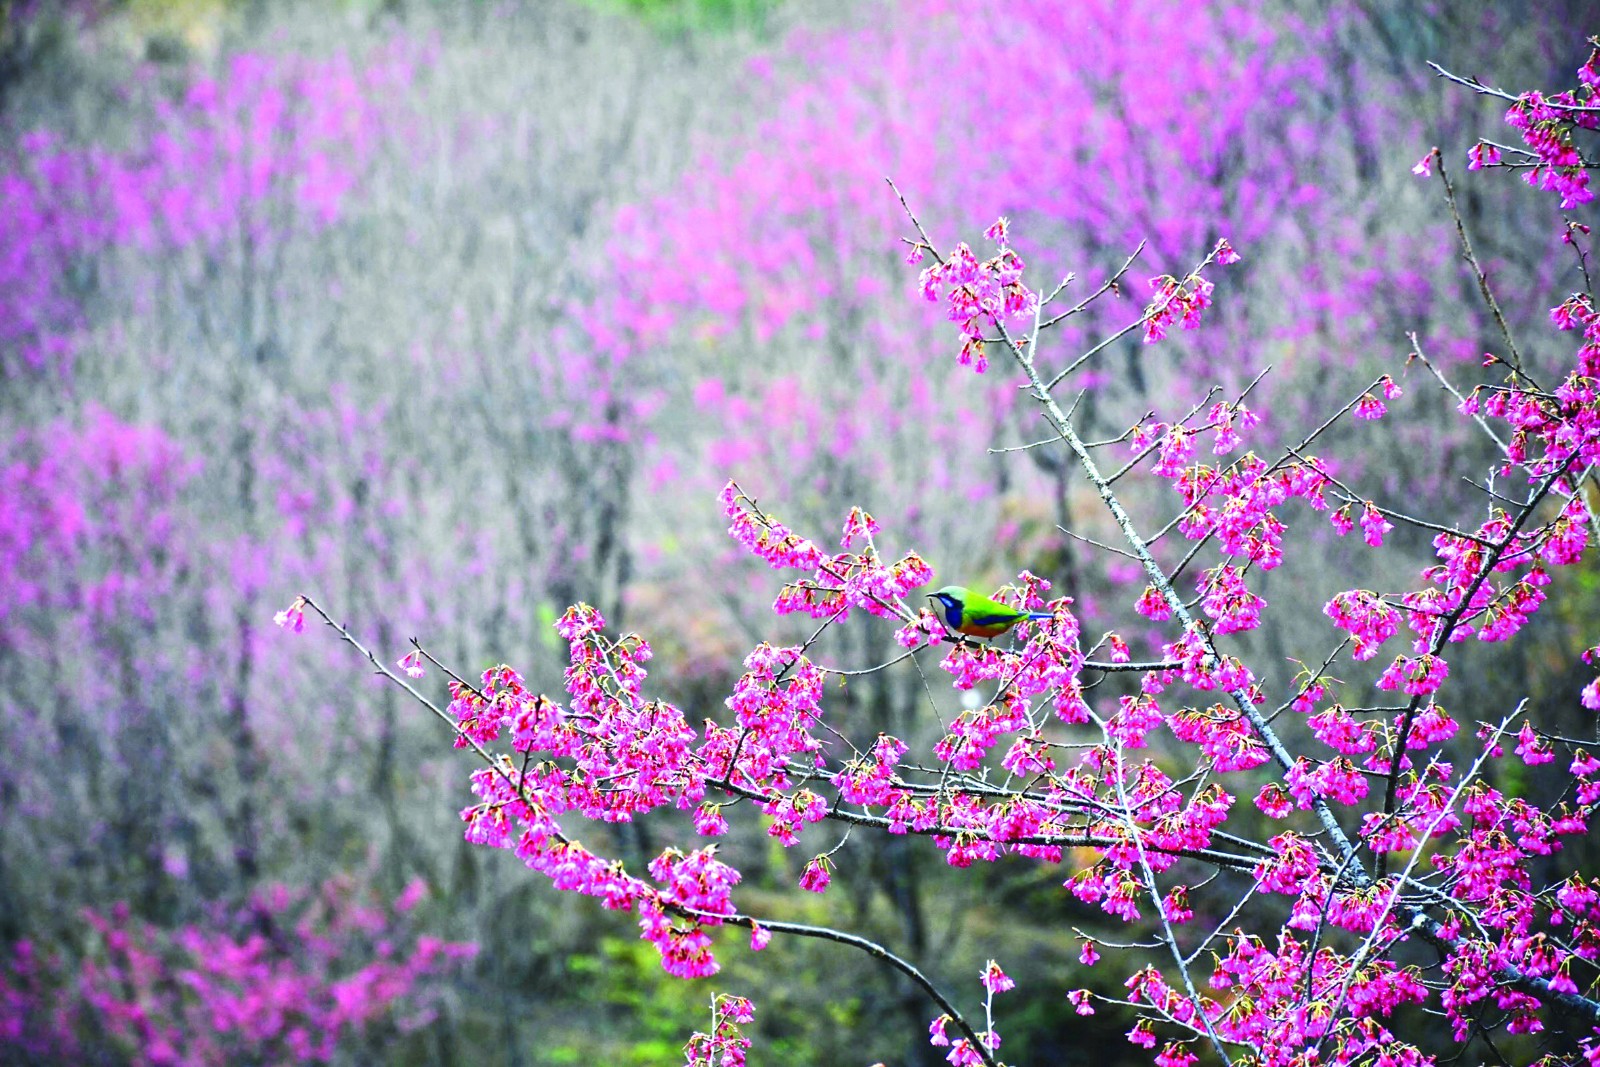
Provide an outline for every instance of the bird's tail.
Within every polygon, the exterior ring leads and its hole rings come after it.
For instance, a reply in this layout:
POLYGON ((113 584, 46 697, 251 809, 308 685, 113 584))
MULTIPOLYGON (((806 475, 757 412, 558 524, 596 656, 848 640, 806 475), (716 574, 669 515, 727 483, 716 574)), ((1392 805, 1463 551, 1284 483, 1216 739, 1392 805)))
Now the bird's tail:
POLYGON ((1031 620, 1038 621, 1048 620, 1054 617, 1053 613, 1049 612, 1029 612, 1027 617, 1031 620))

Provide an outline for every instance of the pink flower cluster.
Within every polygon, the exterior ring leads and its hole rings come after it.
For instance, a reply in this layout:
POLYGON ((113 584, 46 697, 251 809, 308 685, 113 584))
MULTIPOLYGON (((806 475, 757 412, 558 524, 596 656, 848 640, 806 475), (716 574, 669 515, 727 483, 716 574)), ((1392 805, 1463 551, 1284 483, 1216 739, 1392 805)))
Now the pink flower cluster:
MULTIPOLYGON (((1147 450, 1156 439, 1161 442, 1153 473, 1172 482, 1185 507, 1177 529, 1190 541, 1216 537, 1223 555, 1246 559, 1252 567, 1265 571, 1279 566, 1283 559, 1283 537, 1288 528, 1274 510, 1292 496, 1303 497, 1316 509, 1326 507, 1321 495, 1327 482, 1321 462, 1314 458, 1273 468, 1250 452, 1220 469, 1194 462, 1193 438, 1204 429, 1216 433, 1218 452, 1238 447, 1241 430, 1248 431, 1260 421, 1256 413, 1238 403, 1213 410, 1209 426, 1196 430, 1158 424, 1144 426, 1132 437, 1135 451, 1147 450)), ((1247 628, 1254 612, 1245 605, 1258 605, 1238 581, 1223 577, 1226 600, 1242 611, 1236 628, 1247 628)), ((1148 617, 1161 610, 1148 591, 1137 609, 1148 617)))
POLYGON ((747 998, 718 993, 713 1000, 713 1025, 710 1033, 696 1032, 685 1045, 685 1067, 745 1067, 752 1041, 744 1036, 739 1027, 754 1022, 754 1008, 747 998))
POLYGON ((881 618, 906 618, 912 613, 902 605, 906 594, 931 582, 934 571, 914 552, 885 565, 869 539, 878 526, 871 516, 857 508, 848 515, 843 538, 844 552, 827 557, 815 543, 792 533, 787 527, 762 512, 730 480, 720 497, 734 539, 776 569, 795 569, 812 572, 810 577, 785 586, 773 606, 778 614, 798 613, 843 622, 855 607, 881 618), (847 551, 858 540, 866 542, 859 553, 847 551))
POLYGON ((1260 625, 1260 611, 1266 604, 1265 600, 1248 589, 1239 570, 1230 564, 1221 564, 1203 572, 1197 582, 1202 595, 1201 609, 1214 623, 1213 632, 1219 635, 1251 630, 1260 625))
MULTIPOLYGON (((1302 941, 1284 933, 1273 951, 1259 938, 1240 934, 1228 939, 1226 953, 1218 960, 1209 982, 1214 989, 1227 992, 1231 1005, 1248 1005, 1250 1010, 1232 1010, 1219 1006, 1212 1024, 1219 1036, 1262 1051, 1261 1063, 1282 1067, 1299 1062, 1322 1062, 1306 1053, 1337 1034, 1337 1062, 1369 1062, 1419 1067, 1429 1061, 1414 1047, 1398 1040, 1379 1021, 1405 1005, 1425 1003, 1428 994, 1418 971, 1372 954, 1360 961, 1327 951, 1312 953, 1302 941)), ((1170 1001, 1173 993, 1151 980, 1151 1000, 1158 989, 1170 1001)))
MULTIPOLYGON (((1503 474, 1519 468, 1538 492, 1564 495, 1567 502, 1539 526, 1527 530, 1500 507, 1469 533, 1439 532, 1432 543, 1439 563, 1422 572, 1432 586, 1389 599, 1361 589, 1338 593, 1324 608, 1334 624, 1356 638, 1355 659, 1368 659, 1398 630, 1397 620, 1403 620, 1415 635, 1414 649, 1419 658, 1397 657, 1380 679, 1379 686, 1418 695, 1435 691, 1448 670, 1438 653, 1444 644, 1474 636, 1488 642, 1505 641, 1520 631, 1543 603, 1550 567, 1570 565, 1580 559, 1590 540, 1589 516, 1572 483, 1573 474, 1600 459, 1600 396, 1590 372, 1600 371, 1600 324, 1585 297, 1572 297, 1552 313, 1558 329, 1583 329, 1586 337, 1579 354, 1579 366, 1555 393, 1543 393, 1514 378, 1502 388, 1475 391, 1462 406, 1463 413, 1506 420, 1512 428, 1503 474)), ((1379 541, 1390 525, 1369 501, 1362 516, 1369 542, 1379 541)))
MULTIPOLYGON (((1144 343, 1148 344, 1165 339, 1170 325, 1177 321, 1186 330, 1195 330, 1200 326, 1202 313, 1212 304, 1213 284, 1198 270, 1181 280, 1168 274, 1148 279, 1148 286, 1156 293, 1144 317, 1144 343)), ((1225 266, 1240 262, 1241 257, 1226 238, 1218 241, 1207 261, 1225 266)))
POLYGON ((1338 593, 1325 605, 1324 612, 1336 627, 1352 635, 1355 645, 1350 655, 1357 661, 1368 660, 1375 656, 1380 646, 1399 631, 1399 612, 1384 602, 1381 596, 1371 591, 1358 589, 1338 593))
POLYGON ((948 1014, 940 1015, 931 1021, 928 1032, 930 1045, 939 1048, 949 1048, 945 1060, 956 1067, 983 1067, 985 1060, 983 1051, 992 1052, 1000 1047, 1002 1037, 992 1023, 992 1004, 994 995, 1015 988, 1015 981, 1005 974, 996 961, 990 959, 978 976, 986 994, 986 1016, 991 1017, 988 1028, 976 1033, 976 1042, 970 1037, 951 1038, 946 1031, 952 1020, 948 1014))
POLYGON ((1390 375, 1384 374, 1380 380, 1380 385, 1383 396, 1381 400, 1370 392, 1364 394, 1356 403, 1354 413, 1357 419, 1376 420, 1388 413, 1383 400, 1392 400, 1402 395, 1402 390, 1390 375))
POLYGON ((1148 284, 1155 294, 1151 307, 1144 320, 1144 342, 1148 344, 1166 339, 1169 325, 1177 321, 1186 330, 1198 329, 1203 311, 1212 305, 1213 283, 1197 273, 1180 282, 1172 276, 1165 275, 1149 279, 1148 284))
MULTIPOLYGON (((693 747, 698 738, 675 706, 642 696, 649 645, 633 634, 614 641, 605 636, 601 617, 582 604, 567 611, 557 629, 569 642, 568 707, 526 690, 518 673, 504 666, 485 672, 479 688, 453 680, 451 709, 458 723, 458 744, 490 745, 509 732, 513 750, 525 754, 521 768, 504 758, 472 775, 472 789, 482 802, 462 811, 468 841, 513 850, 529 868, 549 876, 556 888, 589 894, 616 911, 638 909, 643 936, 656 946, 667 971, 685 977, 716 973, 706 929, 734 911, 729 895, 740 874, 715 858, 714 846, 685 854, 668 848, 648 865, 655 888, 564 836, 556 818, 569 811, 597 821, 619 822, 668 804, 687 811, 700 805, 707 788, 708 766, 729 760, 720 749, 729 734, 713 732, 702 751, 693 747)), ((770 742, 750 746, 756 760, 772 759, 770 742)))
MULTIPOLYGON (((996 326, 1001 319, 1031 317, 1038 311, 1040 297, 1021 281, 1024 264, 1009 244, 1007 221, 1001 219, 984 232, 1000 249, 993 258, 980 262, 965 243, 958 244, 950 256, 924 269, 920 281, 921 295, 930 302, 945 301, 947 318, 958 325, 963 341, 957 362, 983 374, 987 366, 983 329, 996 326)), ((914 246, 909 262, 920 262, 927 245, 914 246)))
POLYGON ((1551 311, 1551 321, 1559 331, 1582 331, 1583 339, 1577 353, 1576 366, 1553 391, 1545 392, 1513 377, 1502 387, 1475 389, 1460 407, 1463 413, 1505 420, 1510 431, 1503 472, 1522 466, 1530 483, 1554 475, 1565 492, 1568 479, 1600 459, 1600 341, 1600 319, 1586 294, 1575 294, 1551 311))
MULTIPOLYGON (((1561 209, 1565 211, 1577 208, 1595 198, 1588 181, 1588 167, 1573 141, 1574 129, 1600 130, 1600 79, 1595 75, 1600 63, 1599 47, 1578 71, 1580 88, 1546 96, 1536 91, 1525 93, 1506 111, 1506 122, 1520 133, 1535 163, 1524 177, 1530 186, 1555 192, 1561 199, 1561 209)), ((1492 160, 1480 157, 1473 162, 1489 166, 1492 160)))

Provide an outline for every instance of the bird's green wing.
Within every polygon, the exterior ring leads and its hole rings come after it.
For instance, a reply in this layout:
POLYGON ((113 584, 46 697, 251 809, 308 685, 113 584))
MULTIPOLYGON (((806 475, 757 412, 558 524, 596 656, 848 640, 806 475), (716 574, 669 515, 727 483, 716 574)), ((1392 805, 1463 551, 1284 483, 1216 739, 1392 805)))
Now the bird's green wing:
POLYGON ((978 594, 969 592, 963 607, 963 624, 985 626, 1018 620, 1027 614, 978 594))

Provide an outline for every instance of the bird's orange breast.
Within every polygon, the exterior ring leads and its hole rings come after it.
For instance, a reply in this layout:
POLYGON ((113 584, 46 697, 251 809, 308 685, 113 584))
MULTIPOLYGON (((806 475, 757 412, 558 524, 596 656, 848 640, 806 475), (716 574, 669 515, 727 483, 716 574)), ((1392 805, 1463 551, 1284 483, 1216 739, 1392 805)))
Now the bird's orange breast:
POLYGON ((974 622, 962 624, 956 628, 958 632, 968 636, 983 638, 992 638, 1007 632, 1018 620, 1014 619, 1001 622, 982 624, 974 622))

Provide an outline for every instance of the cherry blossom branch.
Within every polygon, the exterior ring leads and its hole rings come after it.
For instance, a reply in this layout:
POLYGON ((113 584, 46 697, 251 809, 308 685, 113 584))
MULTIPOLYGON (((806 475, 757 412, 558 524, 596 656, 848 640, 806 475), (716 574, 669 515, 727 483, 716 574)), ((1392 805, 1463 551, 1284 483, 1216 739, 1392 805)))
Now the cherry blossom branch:
MULTIPOLYGON (((439 708, 393 671, 370 650, 363 645, 344 625, 337 622, 310 596, 301 593, 296 599, 298 603, 310 608, 349 645, 370 662, 376 673, 399 687, 448 726, 456 737, 464 741, 489 767, 498 767, 499 761, 476 740, 466 735, 444 710, 439 708)), ((513 784, 508 777, 508 784, 513 784)))
MULTIPOLYGON (((928 837, 966 835, 976 840, 1005 844, 1018 844, 1060 847, 1107 847, 1125 843, 1122 835, 1092 834, 1086 829, 1079 833, 1034 834, 1002 839, 987 830, 942 823, 926 827, 906 827, 902 832, 907 835, 928 837)), ((1259 860, 1214 849, 1191 849, 1151 846, 1153 851, 1208 863, 1218 868, 1239 871, 1254 870, 1259 860)), ((891 832, 892 821, 885 817, 855 812, 836 805, 828 805, 824 819, 891 832)), ((1028 793, 1001 789, 963 780, 960 784, 961 791, 997 799, 1032 799, 1064 814, 1071 814, 1070 808, 1052 804, 1028 793)), ((708 785, 730 795, 763 802, 772 801, 773 795, 740 784, 722 775, 708 778, 708 785)), ((936 797, 948 794, 950 787, 902 783, 901 787, 918 795, 936 797)), ((1095 806, 1095 810, 1108 819, 1116 816, 1110 808, 1095 806)), ((826 781, 828 776, 817 773, 800 777, 826 781)), ((1236 839, 1237 843, 1271 852, 1262 846, 1236 839)), ((931 774, 937 771, 922 768, 931 774)))
POLYGON ((1445 193, 1446 199, 1455 227, 1463 258, 1472 268, 1480 293, 1495 319, 1511 355, 1511 367, 1518 376, 1531 382, 1524 371, 1522 358, 1505 317, 1492 291, 1485 273, 1475 254, 1458 205, 1453 184, 1450 180, 1442 153, 1435 147, 1433 155, 1445 193))
MULTIPOLYGON (((1467 399, 1445 378, 1443 374, 1426 356, 1421 350, 1417 333, 1413 331, 1406 334, 1412 345, 1412 355, 1419 359, 1445 390, 1457 401, 1458 409, 1467 405, 1467 399)), ((1502 454, 1506 451, 1506 444, 1489 425, 1480 412, 1474 411, 1471 417, 1483 432, 1497 447, 1502 454)))
MULTIPOLYGON (((1517 514, 1500 541, 1490 549, 1482 567, 1472 581, 1461 593, 1458 604, 1435 625, 1433 638, 1429 641, 1427 655, 1437 656, 1449 640, 1457 625, 1472 606, 1474 595, 1490 577, 1509 546, 1515 542, 1517 534, 1531 517, 1536 506, 1552 489, 1578 457, 1575 450, 1561 465, 1546 476, 1528 504, 1517 514)), ((1382 812, 1386 815, 1393 815, 1399 776, 1412 721, 1426 694, 1416 693, 1400 717, 1398 730, 1394 740, 1395 750, 1387 776, 1388 782, 1382 812)))
MULTIPOLYGON (((1523 98, 1486 84, 1474 77, 1464 77, 1454 74, 1433 61, 1426 61, 1428 66, 1435 71, 1436 75, 1469 88, 1479 94, 1493 97, 1513 103, 1521 102, 1523 98)), ((1579 113, 1591 113, 1600 112, 1600 107, 1576 105, 1560 104, 1555 106, 1564 111, 1579 113)))
MULTIPOLYGON (((1196 623, 1109 484, 1051 394, 1034 365, 1032 347, 1019 342, 1002 325, 1001 334, 1009 352, 1028 379, 1034 399, 1042 406, 1046 419, 1066 443, 1142 565, 1154 589, 1187 631, 1194 634, 1205 654, 1214 661, 1219 657, 1209 631, 1196 623)), ((1502 982, 1531 993, 1540 1001, 1559 1004, 1600 1023, 1600 1001, 1560 992, 1547 981, 1508 966, 1496 975, 1502 982)), ((1227 693, 1286 775, 1294 766, 1294 760, 1249 694, 1236 688, 1227 693)), ((1321 794, 1311 795, 1310 808, 1340 857, 1351 857, 1357 850, 1321 794)), ((1457 939, 1422 909, 1407 904, 1400 909, 1415 933, 1443 949, 1453 946, 1457 939)), ((1373 880, 1359 864, 1352 864, 1350 877, 1358 889, 1368 888, 1373 880)), ((1312 439, 1332 424, 1332 418, 1312 433, 1312 439)), ((1556 474, 1545 481, 1544 493, 1555 483, 1556 474)), ((1397 753, 1403 753, 1404 731, 1397 743, 1397 753)), ((1391 776, 1390 802, 1398 766, 1391 776)), ((1525 512, 1517 528, 1524 522, 1531 511, 1525 512)), ((1461 603, 1470 603, 1470 590, 1461 603)), ((1448 632, 1453 622, 1439 632, 1448 632)))
POLYGON ((1190 1003, 1219 1059, 1224 1064, 1232 1067, 1232 1061, 1214 1027, 1196 988, 1162 900, 1155 873, 1151 866, 1141 831, 1128 798, 1122 770, 1123 752, 1121 744, 1113 742, 1104 722, 1100 721, 1102 732, 1112 747, 1118 767, 1110 777, 1115 785, 1127 839, 1131 839, 1136 851, 1144 885, 1163 931, 1163 941, 1173 958, 1190 1003))
MULTIPOLYGON (((1384 929, 1389 916, 1395 909, 1401 888, 1410 881, 1411 873, 1422 859, 1425 849, 1418 848, 1413 850, 1407 864, 1398 876, 1393 890, 1383 908, 1373 922, 1372 929, 1351 958, 1351 964, 1338 990, 1331 1016, 1337 1018, 1362 963, 1372 951, 1384 929)), ((1421 836, 1422 841, 1428 841, 1453 811, 1456 803, 1465 787, 1474 780, 1489 757, 1508 724, 1521 713, 1527 702, 1525 697, 1510 714, 1503 718, 1485 743, 1479 755, 1463 775, 1447 803, 1440 806, 1426 830, 1421 836)), ((1324 1034, 1315 1047, 1319 1049, 1328 1035, 1324 1034)), ((1403 932, 1396 932, 1396 940, 1403 936, 1403 932)))
MULTIPOLYGON (((1184 290, 1184 285, 1176 285, 1147 307, 1140 317, 1084 352, 1054 376, 1045 388, 1046 392, 1052 391, 1059 383, 1095 356, 1111 345, 1162 314, 1178 297, 1184 290)), ((1218 245, 1198 265, 1185 276, 1186 281, 1194 278, 1215 261, 1221 249, 1218 245)), ((1021 350, 1019 344, 1002 325, 1001 330, 1002 340, 1015 351, 1021 350)), ((1029 343, 1036 343, 1036 336, 1029 339, 1029 343)))
MULTIPOLYGON (((1098 289, 1068 310, 1038 323, 1037 329, 1041 330, 1053 326, 1066 319, 1083 312, 1107 292, 1115 289, 1144 251, 1147 241, 1141 240, 1124 262, 1098 289)), ((1041 306, 1048 304, 1049 300, 1041 302, 1041 306)))
MULTIPOLYGON (((1440 384, 1457 402, 1458 408, 1465 408, 1468 401, 1421 350, 1416 332, 1407 334, 1412 343, 1412 354, 1419 359, 1440 384)), ((1562 497, 1581 500, 1593 530, 1600 532, 1600 515, 1590 494, 1583 492, 1572 494, 1562 492, 1562 497)), ((1502 456, 1507 453, 1508 445, 1492 429, 1479 411, 1473 410, 1471 416, 1482 431, 1494 444, 1502 456)), ((1595 472, 1588 470, 1576 481, 1581 482, 1588 481, 1593 482, 1595 472)), ((1512 502, 1489 490, 1484 490, 1508 503, 1512 502)))
MULTIPOLYGON (((1219 658, 1211 636, 1198 626, 1134 525, 1132 519, 1052 396, 1049 387, 1042 381, 1031 356, 1002 328, 1008 350, 1029 380, 1035 400, 1040 403, 1047 419, 1073 452, 1081 468, 1111 514, 1154 587, 1186 630, 1197 633, 1207 655, 1213 659, 1219 658)), ((1238 689, 1229 691, 1229 697, 1246 717, 1279 766, 1286 772, 1293 768, 1294 760, 1247 692, 1238 689)), ((1353 851, 1354 847, 1321 797, 1315 797, 1313 809, 1320 823, 1342 853, 1353 851)))
MULTIPOLYGON (((856 947, 900 970, 933 999, 969 1040, 989 1067, 998 1067, 991 1053, 948 998, 912 964, 882 946, 863 937, 827 928, 794 923, 755 919, 743 914, 730 915, 700 911, 680 904, 664 903, 667 910, 694 919, 712 918, 721 922, 753 928, 757 926, 777 932, 828 940, 856 947)), ((525 792, 525 783, 512 778, 506 762, 495 757, 451 719, 449 715, 394 672, 343 625, 337 622, 312 597, 301 595, 296 599, 310 609, 373 666, 375 672, 399 687, 443 722, 492 769, 499 773, 525 804, 537 807, 525 792)), ((741 788, 728 781, 713 782, 728 793, 756 799, 769 799, 758 792, 741 788)), ((416 645, 419 651, 433 663, 439 662, 416 645)), ((885 821, 874 820, 868 824, 882 825, 885 821)), ((847 823, 860 821, 846 818, 847 823)))

